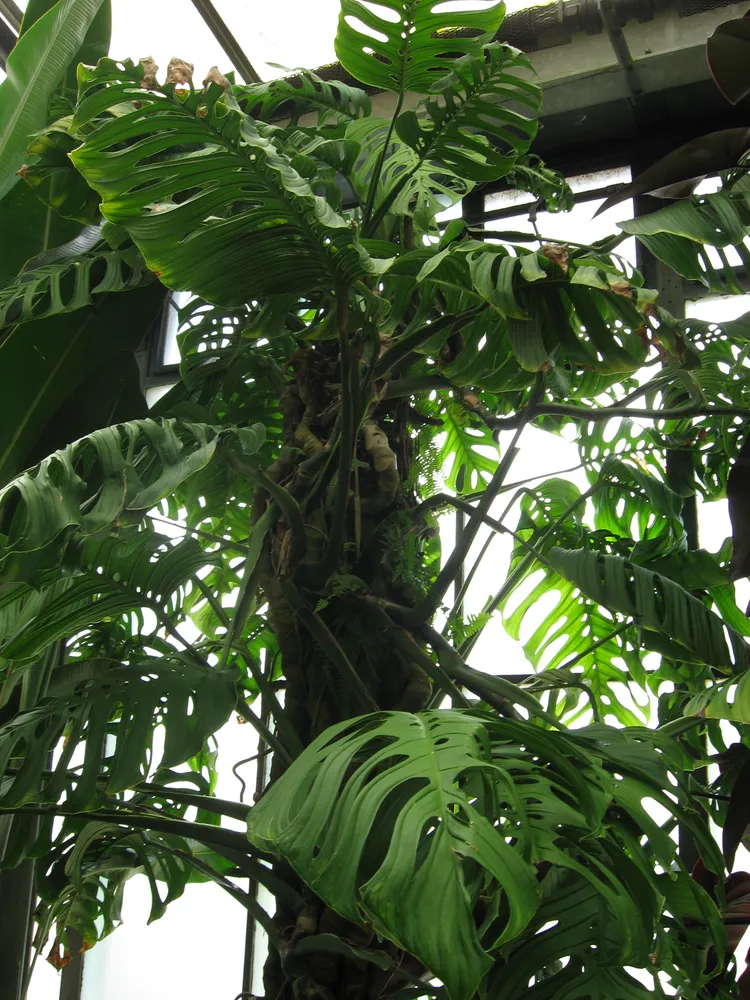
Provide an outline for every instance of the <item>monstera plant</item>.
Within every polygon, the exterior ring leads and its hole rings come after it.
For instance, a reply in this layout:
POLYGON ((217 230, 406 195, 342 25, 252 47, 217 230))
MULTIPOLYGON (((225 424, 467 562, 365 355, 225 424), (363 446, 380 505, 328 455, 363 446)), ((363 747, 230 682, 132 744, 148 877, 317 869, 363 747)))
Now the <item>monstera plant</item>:
MULTIPOLYGON (((750 409, 747 320, 720 325, 672 317, 616 251, 626 231, 593 245, 534 242, 438 216, 489 181, 523 188, 553 211, 572 206, 566 182, 531 153, 542 97, 526 56, 498 40, 503 3, 448 4, 435 0, 343 0, 335 51, 345 70, 366 88, 392 94, 392 115, 374 115, 367 90, 307 73, 244 87, 214 69, 202 85, 178 59, 167 69, 108 58, 107 4, 90 0, 31 3, 1 91, 0 212, 0 856, 6 869, 34 859, 37 943, 64 965, 77 931, 87 949, 115 928, 127 878, 147 874, 156 918, 190 881, 214 880, 247 906, 269 938, 265 997, 631 1000, 672 992, 691 999, 734 995, 731 949, 738 923, 722 886, 745 828, 748 745, 747 621, 735 602, 728 544, 716 556, 695 548, 682 516, 690 497, 722 498, 750 409), (217 798, 214 734, 236 713, 257 734, 269 779, 254 805, 217 798), (157 323, 169 289, 191 293, 180 310, 180 381, 147 412, 134 353, 157 323), (577 441, 588 490, 563 477, 514 483, 511 466, 532 426, 577 441), (511 565, 478 616, 463 613, 481 530, 513 537, 511 565), (518 643, 517 684, 471 656, 481 632, 497 618, 518 643), (456 509, 464 522, 454 547, 441 557, 440 517, 456 509), (239 874, 270 890, 270 912, 230 878, 239 874), (621 695, 625 684, 651 709, 648 727, 621 695), (737 740, 729 750, 720 723, 728 718, 737 740), (724 826, 723 854, 708 820, 724 826)), ((622 226, 680 273, 719 290, 740 290, 706 247, 744 246, 750 226, 750 180, 732 173, 721 190, 622 226)), ((742 506, 742 462, 734 476, 734 512, 742 506)))

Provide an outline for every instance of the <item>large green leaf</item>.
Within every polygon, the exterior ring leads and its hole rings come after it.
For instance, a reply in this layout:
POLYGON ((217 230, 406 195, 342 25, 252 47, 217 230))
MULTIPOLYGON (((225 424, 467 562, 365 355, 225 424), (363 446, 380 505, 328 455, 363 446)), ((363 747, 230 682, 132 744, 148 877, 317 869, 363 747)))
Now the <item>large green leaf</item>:
POLYGON ((205 467, 213 457, 221 437, 238 436, 243 450, 252 454, 264 440, 262 426, 234 432, 215 427, 172 420, 138 420, 97 430, 54 454, 0 490, 0 523, 4 532, 0 539, 0 567, 5 581, 27 578, 43 566, 58 564, 62 550, 70 536, 83 539, 111 531, 122 523, 141 520, 147 511, 174 491, 181 482, 205 467))
POLYGON ((643 311, 651 308, 656 293, 639 287, 635 279, 628 279, 606 257, 584 250, 561 268, 541 250, 533 253, 503 245, 493 245, 466 238, 440 249, 415 251, 402 257, 393 268, 396 273, 423 261, 416 279, 424 284, 433 283, 487 302, 505 321, 504 330, 519 366, 528 371, 539 371, 564 362, 605 374, 630 373, 639 369, 647 349, 638 333, 644 322, 643 311))
POLYGON ((531 64, 522 53, 508 45, 493 44, 487 46, 480 55, 467 56, 457 61, 451 73, 432 88, 440 96, 423 100, 416 111, 405 111, 396 121, 396 130, 400 138, 418 153, 421 162, 427 159, 439 160, 452 174, 479 183, 493 181, 508 173, 514 165, 518 154, 526 152, 537 131, 537 116, 541 103, 541 90, 523 76, 531 71, 531 64), (513 105, 523 108, 525 113, 512 109, 513 105))
POLYGON ((344 917, 358 923, 366 915, 377 930, 420 958, 446 982, 453 998, 470 997, 491 963, 474 931, 465 858, 469 858, 506 890, 511 908, 507 936, 514 936, 527 924, 538 904, 534 874, 524 851, 513 850, 493 827, 482 801, 472 806, 470 793, 457 784, 462 774, 477 794, 486 780, 491 783, 493 767, 481 719, 457 713, 414 715, 389 713, 340 724, 319 737, 250 814, 248 831, 252 843, 285 856, 310 886, 344 917), (439 906, 442 920, 433 920, 439 906))
POLYGON ((0 201, 0 232, 13 234, 13 239, 5 238, 0 241, 0 288, 16 277, 26 261, 51 248, 65 243, 76 238, 82 229, 79 223, 61 217, 51 208, 41 202, 26 184, 17 184, 0 201))
POLYGON ((27 146, 32 135, 46 126, 49 101, 71 61, 83 44, 89 29, 104 0, 61 0, 39 19, 19 40, 8 58, 6 78, 0 87, 0 200, 18 182, 16 172, 22 167, 27 146))
POLYGON ((125 228, 144 255, 148 265, 168 287, 188 289, 209 300, 228 305, 271 294, 300 292, 338 280, 350 281, 375 268, 356 242, 356 232, 317 195, 274 144, 272 129, 265 135, 237 108, 227 105, 222 87, 211 83, 204 92, 178 92, 170 85, 159 91, 139 89, 143 69, 106 60, 82 78, 83 100, 79 103, 71 128, 85 141, 70 156, 89 184, 102 196, 102 215, 125 228))
POLYGON ((479 2, 462 5, 459 10, 451 10, 450 5, 438 0, 381 0, 376 4, 366 5, 356 0, 342 0, 335 46, 337 57, 348 72, 362 83, 401 94, 408 92, 427 93, 452 67, 458 54, 478 54, 484 43, 491 41, 501 24, 505 13, 505 4, 500 0, 488 4, 479 2))
POLYGON ((158 318, 163 307, 164 291, 156 283, 128 294, 127 305, 116 295, 109 295, 98 301, 97 306, 15 327, 0 345, 0 484, 4 484, 24 468, 43 457, 38 448, 42 441, 48 446, 45 454, 108 422, 107 416, 132 418, 141 415, 139 399, 133 400, 132 355, 158 318), (126 413, 118 403, 123 388, 135 407, 126 413), (101 382, 90 381, 96 371, 104 374, 101 382), (84 387, 90 392, 87 401, 78 398, 84 387), (123 352, 130 353, 130 359, 123 358, 123 352), (84 420, 88 410, 91 422, 84 420))
POLYGON ((645 679, 638 650, 634 648, 635 630, 623 631, 600 606, 547 564, 547 554, 556 543, 573 546, 592 541, 583 522, 585 507, 580 490, 568 480, 553 478, 524 493, 502 608, 504 629, 519 642, 524 631, 523 652, 536 671, 531 687, 540 690, 549 688, 564 692, 564 697, 555 708, 562 718, 593 707, 601 718, 612 718, 622 725, 640 725, 643 720, 617 697, 613 685, 632 682, 644 685, 645 679), (529 547, 539 554, 540 561, 529 558, 529 547))
POLYGON ((725 627, 721 619, 702 602, 671 580, 622 558, 590 551, 555 548, 549 554, 549 562, 563 576, 572 582, 585 594, 603 606, 632 617, 641 627, 645 641, 649 642, 649 633, 661 634, 682 650, 685 659, 692 660, 732 672, 745 669, 748 648, 740 636, 725 627))
POLYGON ((443 425, 446 435, 439 454, 441 467, 445 470, 445 482, 449 489, 456 492, 474 492, 483 490, 496 470, 499 458, 498 447, 490 429, 472 418, 470 413, 456 402, 449 400, 442 415, 443 425))
POLYGON ((73 219, 86 226, 100 225, 101 219, 99 195, 87 184, 83 177, 74 167, 68 155, 79 145, 69 131, 71 117, 67 116, 55 122, 45 131, 35 136, 29 145, 28 151, 33 161, 23 167, 23 179, 34 195, 55 213, 68 219, 73 219))
MULTIPOLYGON (((112 19, 111 0, 104 0, 92 21, 80 50, 74 55, 63 85, 75 95, 77 87, 77 67, 79 63, 94 65, 102 58, 108 55, 111 36, 111 25, 112 19)), ((57 4, 59 0, 28 0, 24 12, 19 36, 24 35, 34 24, 57 4)))
MULTIPOLYGON (((493 981, 509 1000, 526 997, 531 976, 571 954, 592 975, 633 965, 646 966, 655 943, 662 902, 656 865, 673 866, 677 845, 641 806, 643 796, 655 797, 669 814, 683 815, 715 863, 717 852, 684 810, 686 793, 681 752, 645 729, 631 733, 599 727, 554 737, 529 723, 519 723, 482 713, 447 710, 417 714, 379 713, 332 726, 312 743, 249 813, 248 834, 253 844, 286 858, 311 889, 348 921, 367 924, 418 958, 427 970, 442 980, 453 1000, 468 1000, 494 964, 493 981), (570 892, 580 885, 587 909, 569 910, 570 892), (524 972, 530 954, 541 945, 550 961, 534 956, 533 972, 524 972)), ((674 877, 682 885, 690 879, 675 868, 674 877)), ((677 924, 685 926, 684 913, 675 906, 677 924)))

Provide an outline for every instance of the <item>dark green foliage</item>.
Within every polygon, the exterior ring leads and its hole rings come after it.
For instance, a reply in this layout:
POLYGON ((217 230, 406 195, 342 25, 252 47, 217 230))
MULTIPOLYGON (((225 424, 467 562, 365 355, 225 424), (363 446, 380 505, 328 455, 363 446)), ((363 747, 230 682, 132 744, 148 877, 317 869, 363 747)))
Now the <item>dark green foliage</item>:
MULTIPOLYGON (((747 317, 720 324, 674 318, 616 252, 622 233, 590 245, 545 244, 438 216, 487 181, 527 190, 551 212, 571 208, 572 190, 530 150, 542 98, 525 55, 495 40, 504 4, 344 0, 336 46, 342 65, 365 85, 393 92, 394 112, 375 115, 365 90, 303 72, 264 84, 161 84, 141 65, 106 58, 107 4, 32 2, 0 104, 5 146, 0 146, 0 222, 17 235, 0 255, 0 866, 36 858, 38 946, 53 934, 52 962, 63 964, 72 929, 90 946, 117 927, 126 878, 147 875, 155 920, 191 880, 214 880, 250 910, 269 936, 266 1000, 330 997, 577 1000, 644 1000, 663 988, 689 1000, 730 1000, 733 972, 725 946, 724 862, 706 820, 727 823, 728 854, 742 836, 736 797, 712 799, 703 769, 718 762, 723 797, 749 740, 748 623, 729 580, 743 567, 742 466, 749 410, 747 317), (169 288, 192 293, 179 309, 180 379, 147 416, 134 355, 157 322, 169 288), (270 758, 271 785, 257 802, 217 799, 218 732, 235 710, 246 724, 248 761, 270 758), (544 433, 576 442, 581 469, 515 483, 512 461, 544 433), (722 499, 729 490, 735 535, 715 554, 691 548, 690 498, 722 499), (273 919, 236 882, 249 876, 276 896, 273 919), (701 853, 706 879, 691 878, 677 826, 701 853), (87 58, 70 93, 71 63, 90 23, 87 58), (32 65, 42 66, 38 93, 22 87, 32 65), (23 187, 9 170, 30 149, 23 187), (719 722, 729 719, 738 735, 729 748, 719 722), (457 533, 440 530, 457 508, 457 533), (248 822, 249 839, 227 821, 248 822), (501 627, 512 643, 492 644, 501 627)), ((716 248, 748 258, 748 178, 730 171, 719 190, 622 225, 677 273, 731 293, 741 288, 716 248)))

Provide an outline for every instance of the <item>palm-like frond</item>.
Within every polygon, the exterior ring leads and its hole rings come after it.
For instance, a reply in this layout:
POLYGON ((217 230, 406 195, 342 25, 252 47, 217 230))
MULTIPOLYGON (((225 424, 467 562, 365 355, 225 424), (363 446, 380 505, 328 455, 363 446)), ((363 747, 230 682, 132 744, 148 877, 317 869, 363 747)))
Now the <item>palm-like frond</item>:
POLYGON ((26 712, 22 712, 0 729, 0 806, 7 808, 27 802, 56 802, 65 791, 67 808, 74 812, 94 807, 104 794, 114 794, 146 780, 151 769, 174 766, 197 754, 205 742, 228 718, 236 702, 236 676, 230 672, 221 673, 175 656, 172 662, 165 657, 129 664, 93 659, 72 662, 60 671, 49 691, 50 697, 26 712), (155 727, 165 721, 165 746, 159 761, 152 755, 155 727), (49 774, 49 758, 64 737, 64 746, 49 774), (71 761, 78 747, 83 755, 83 764, 76 768, 71 761), (104 758, 101 753, 101 743, 108 738, 110 749, 104 758))
MULTIPOLYGON (((10 482, 0 493, 0 516, 4 533, 0 540, 0 563, 5 581, 30 578, 43 567, 58 565, 65 545, 72 536, 82 539, 109 532, 127 521, 140 520, 149 509, 173 492, 180 483, 204 467, 214 455, 222 433, 219 428, 170 420, 141 420, 98 430, 44 460, 41 464, 10 482)), ((240 435, 245 451, 254 451, 263 441, 262 427, 233 432, 240 435)))
POLYGON ((233 92, 242 109, 253 119, 269 122, 277 118, 289 118, 295 125, 301 117, 308 114, 316 114, 318 126, 338 123, 369 116, 371 109, 370 99, 364 90, 334 80, 328 81, 309 71, 302 71, 293 76, 261 83, 234 87, 233 92))

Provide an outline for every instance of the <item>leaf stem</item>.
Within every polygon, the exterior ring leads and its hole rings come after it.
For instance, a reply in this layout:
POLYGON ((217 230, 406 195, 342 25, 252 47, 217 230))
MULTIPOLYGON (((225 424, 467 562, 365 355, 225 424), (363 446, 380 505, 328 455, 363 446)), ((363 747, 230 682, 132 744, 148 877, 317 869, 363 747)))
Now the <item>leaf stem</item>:
POLYGON ((232 542, 222 537, 200 529, 191 527, 185 524, 160 516, 148 513, 147 518, 148 520, 160 522, 178 528, 187 534, 191 534, 204 539, 218 545, 223 548, 232 550, 244 554, 246 551, 246 547, 239 543, 232 542))
POLYGON ((259 735, 284 761, 288 765, 292 763, 292 758, 287 750, 275 735, 255 713, 250 708, 244 700, 240 697, 237 702, 236 709, 239 715, 254 728, 259 735))
MULTIPOLYGON (((596 422, 604 421, 617 417, 621 417, 660 420, 680 420, 703 416, 726 416, 750 418, 750 410, 745 407, 701 405, 660 409, 640 409, 619 405, 596 408, 590 408, 567 404, 551 404, 539 403, 535 410, 535 416, 565 416, 577 420, 596 422)), ((517 428, 522 418, 522 413, 505 418, 496 418, 492 421, 494 429, 502 431, 517 428)))
POLYGON ((535 412, 535 402, 533 398, 523 412, 523 418, 491 481, 487 486, 476 508, 470 508, 473 515, 463 534, 460 545, 456 546, 444 565, 430 591, 414 610, 411 619, 411 625, 420 625, 432 618, 446 593, 458 574, 475 539, 482 521, 488 516, 488 512, 504 481, 516 455, 518 442, 524 428, 535 412))
POLYGON ((374 170, 371 180, 363 216, 363 232, 366 236, 379 222, 382 217, 382 207, 371 228, 369 224, 382 171, 395 126, 396 119, 400 115, 404 99, 403 89, 399 95, 389 126, 385 141, 374 170))
POLYGON ((447 315, 408 334, 402 336, 381 358, 376 369, 376 378, 386 378, 397 364, 417 347, 447 328, 452 332, 457 327, 471 320, 486 310, 487 306, 478 306, 457 315, 447 315))
POLYGON ((231 651, 238 635, 240 635, 247 621, 254 600, 257 564, 264 538, 279 516, 279 507, 275 503, 270 505, 252 528, 250 537, 239 595, 232 618, 231 624, 226 633, 217 670, 226 669, 231 651))
POLYGON ((341 394, 341 431, 339 443, 339 458, 335 496, 331 515, 330 528, 324 552, 319 562, 304 567, 301 576, 305 584, 311 586, 322 586, 334 571, 343 545, 347 521, 351 476, 356 438, 356 426, 359 417, 355 412, 355 401, 358 395, 358 374, 352 362, 351 350, 348 338, 348 300, 345 287, 337 289, 337 320, 340 350, 341 394))
MULTIPOLYGON (((505 582, 495 596, 486 603, 483 612, 488 613, 494 612, 512 591, 533 560, 539 556, 533 548, 509 574, 505 582)), ((546 530, 539 541, 540 545, 581 503, 585 503, 600 487, 603 483, 597 482, 569 505, 566 509, 546 530)), ((467 657, 484 629, 480 628, 458 648, 462 656, 467 657)))

